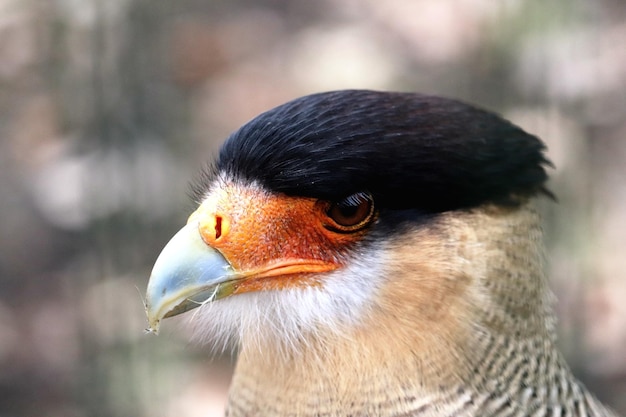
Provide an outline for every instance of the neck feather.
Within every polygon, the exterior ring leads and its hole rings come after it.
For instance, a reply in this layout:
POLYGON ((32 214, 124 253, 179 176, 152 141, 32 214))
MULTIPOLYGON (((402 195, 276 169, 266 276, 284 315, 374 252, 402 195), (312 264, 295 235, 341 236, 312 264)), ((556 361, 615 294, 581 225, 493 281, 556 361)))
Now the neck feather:
POLYGON ((404 234, 389 245, 383 267, 386 280, 359 323, 344 332, 325 335, 322 330, 306 340, 300 349, 287 352, 267 346, 242 345, 230 395, 229 416, 290 415, 297 416, 320 415, 415 415, 434 416, 497 415, 494 410, 507 406, 525 411, 553 402, 554 408, 563 401, 550 393, 549 384, 558 381, 560 392, 579 392, 579 400, 572 407, 599 407, 574 379, 554 346, 554 320, 550 308, 551 298, 542 269, 541 220, 530 204, 518 209, 486 207, 470 211, 443 214, 431 224, 404 234))

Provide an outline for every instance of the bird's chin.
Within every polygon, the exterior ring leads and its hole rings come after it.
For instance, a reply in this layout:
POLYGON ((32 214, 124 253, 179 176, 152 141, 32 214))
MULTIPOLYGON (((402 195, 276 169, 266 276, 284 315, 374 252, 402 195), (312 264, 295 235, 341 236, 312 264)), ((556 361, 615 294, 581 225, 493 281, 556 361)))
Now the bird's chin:
POLYGON ((231 351, 243 347, 251 351, 266 352, 270 349, 279 350, 285 354, 295 354, 308 344, 307 339, 313 335, 317 337, 337 331, 341 326, 337 324, 342 321, 337 315, 332 315, 322 307, 332 303, 331 296, 322 285, 307 287, 293 287, 276 290, 267 289, 259 291, 252 291, 224 298, 214 302, 202 304, 189 315, 188 324, 190 328, 193 342, 208 346, 215 352, 231 351))
MULTIPOLYGON (((194 309, 209 310, 213 311, 212 305, 219 301, 241 298, 256 297, 261 299, 274 296, 277 292, 281 294, 291 291, 303 290, 309 288, 322 288, 324 280, 322 272, 328 272, 335 268, 333 265, 326 265, 297 262, 246 273, 239 273, 228 279, 213 283, 201 284, 194 282, 186 286, 172 285, 169 296, 153 297, 145 304, 150 326, 148 332, 158 334, 160 323, 163 319, 176 316, 194 309)), ((240 301, 231 302, 227 304, 236 304, 240 301)))
POLYGON ((185 291, 181 291, 172 298, 165 310, 163 317, 156 324, 155 328, 148 330, 153 333, 158 332, 158 327, 162 319, 173 317, 192 310, 228 297, 256 292, 281 291, 289 289, 310 287, 320 287, 322 284, 322 279, 317 275, 310 273, 294 273, 289 275, 269 276, 248 276, 229 280, 210 285, 190 288, 185 291))
POLYGON ((299 298, 290 291, 266 291, 249 292, 202 304, 189 315, 187 321, 194 343, 208 346, 215 352, 233 351, 242 345, 263 348, 272 345, 286 337, 292 341, 300 338, 302 329, 296 329, 292 308, 288 304, 288 298, 299 298), (292 313, 292 319, 287 319, 282 316, 292 313))
MULTIPOLYGON (((239 347, 258 352, 265 352, 270 348, 286 354, 297 354, 311 344, 320 343, 326 338, 339 337, 344 338, 348 336, 350 330, 358 327, 363 319, 368 316, 364 310, 371 308, 371 301, 374 297, 373 291, 379 285, 382 274, 376 264, 367 265, 352 265, 346 268, 325 274, 323 279, 312 285, 285 285, 285 282, 272 283, 272 279, 265 279, 263 290, 238 293, 210 303, 204 303, 189 314, 188 322, 194 343, 207 345, 217 352, 230 350, 239 347)), ((297 277, 290 276, 292 284, 297 277)))

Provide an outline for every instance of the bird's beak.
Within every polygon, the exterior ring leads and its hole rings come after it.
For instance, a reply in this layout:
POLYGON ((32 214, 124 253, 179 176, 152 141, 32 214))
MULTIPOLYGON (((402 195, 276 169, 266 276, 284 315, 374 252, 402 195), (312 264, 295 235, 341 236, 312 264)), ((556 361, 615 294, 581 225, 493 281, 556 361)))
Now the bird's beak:
POLYGON ((248 292, 281 290, 287 288, 301 288, 321 285, 320 276, 341 267, 341 249, 359 237, 335 234, 324 227, 325 213, 316 199, 271 195, 252 187, 248 188, 234 184, 228 184, 214 190, 189 218, 187 224, 167 244, 155 262, 147 288, 145 307, 151 333, 157 333, 162 319, 180 314, 209 302, 248 292))
POLYGON ((237 276, 230 264, 217 250, 209 246, 203 241, 196 222, 190 222, 174 235, 162 251, 156 261, 151 274, 147 289, 145 304, 149 325, 148 332, 157 333, 162 319, 180 314, 197 307, 203 303, 213 301, 230 295, 233 291, 233 283, 237 280, 237 276))

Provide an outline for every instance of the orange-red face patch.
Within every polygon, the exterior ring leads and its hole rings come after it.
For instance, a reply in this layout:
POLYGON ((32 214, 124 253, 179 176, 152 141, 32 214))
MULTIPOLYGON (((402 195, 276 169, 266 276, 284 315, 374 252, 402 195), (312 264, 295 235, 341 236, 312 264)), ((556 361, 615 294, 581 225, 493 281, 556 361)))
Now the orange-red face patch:
MULTIPOLYGON (((198 222, 199 231, 205 243, 218 250, 245 279, 238 283, 235 293, 300 286, 320 285, 315 273, 328 272, 342 267, 345 262, 345 255, 355 243, 363 238, 365 224, 354 230, 337 230, 336 223, 332 212, 338 209, 331 203, 311 198, 295 197, 270 193, 258 187, 227 183, 210 192, 199 208, 189 217, 189 222, 198 222)), ((353 210, 344 211, 353 216, 363 216, 362 223, 371 221, 374 207, 364 206, 361 201, 353 210)))

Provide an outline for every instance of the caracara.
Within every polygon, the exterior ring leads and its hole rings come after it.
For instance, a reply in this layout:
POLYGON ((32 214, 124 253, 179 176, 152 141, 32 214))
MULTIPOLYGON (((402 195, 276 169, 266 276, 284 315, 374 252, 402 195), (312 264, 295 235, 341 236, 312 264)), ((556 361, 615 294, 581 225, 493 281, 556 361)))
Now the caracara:
POLYGON ((351 90, 317 94, 299 98, 260 115, 231 135, 197 189, 199 207, 158 257, 147 290, 146 308, 151 331, 157 332, 162 319, 196 308, 193 322, 198 336, 220 346, 237 345, 239 353, 227 408, 228 416, 613 416, 575 379, 555 345, 555 319, 542 261, 542 230, 534 200, 550 193, 545 189, 547 161, 542 141, 498 116, 454 100, 427 95, 351 90))

